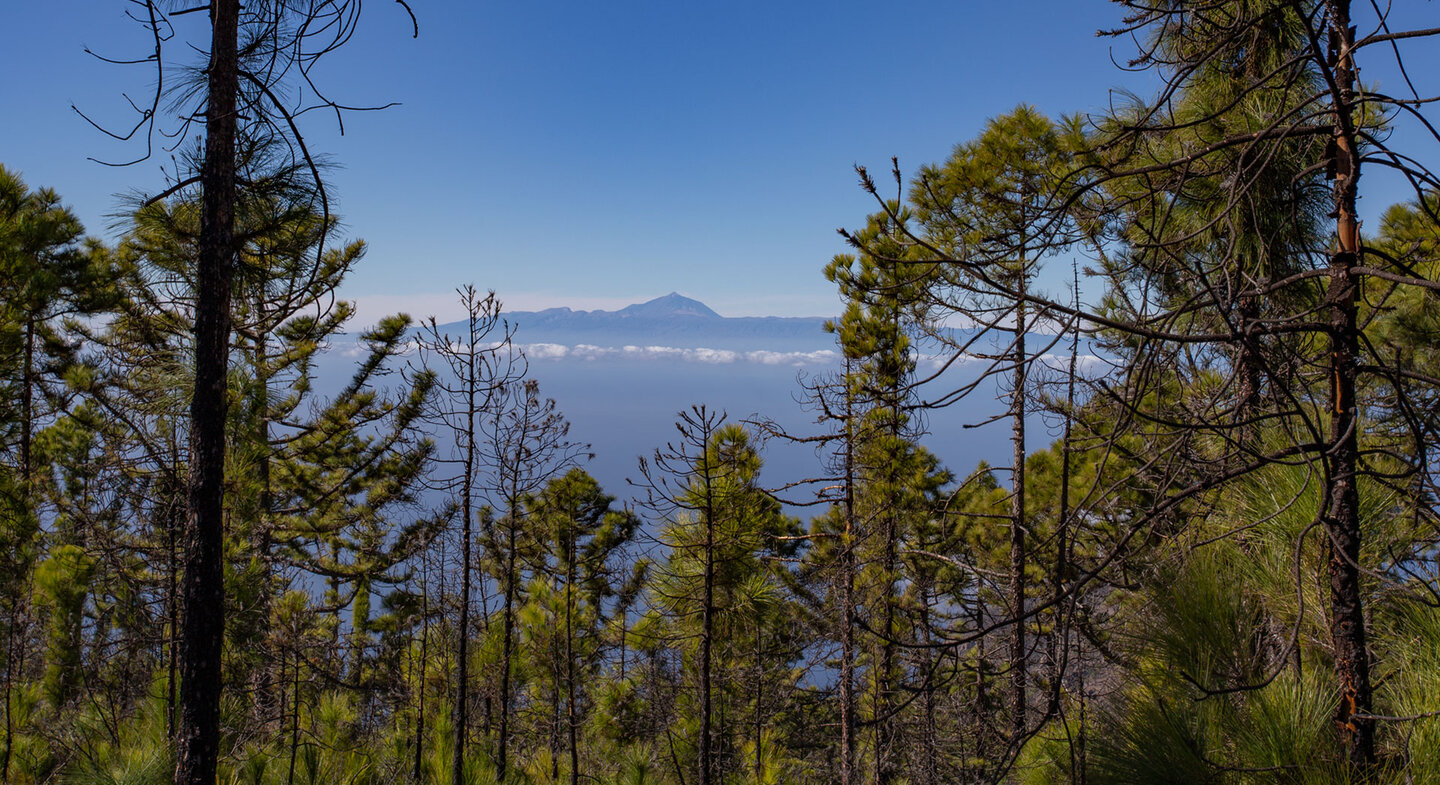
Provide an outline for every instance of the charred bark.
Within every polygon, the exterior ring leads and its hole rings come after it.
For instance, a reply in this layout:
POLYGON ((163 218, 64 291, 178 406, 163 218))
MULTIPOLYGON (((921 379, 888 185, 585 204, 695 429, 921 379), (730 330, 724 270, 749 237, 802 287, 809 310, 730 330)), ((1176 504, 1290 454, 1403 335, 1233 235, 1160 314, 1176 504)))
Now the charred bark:
POLYGON ((180 687, 176 745, 176 785, 214 785, 218 761, 222 649, 224 626, 223 544, 226 389, 230 327, 231 282, 235 255, 234 228, 235 219, 237 98, 239 81, 238 40, 239 0, 213 0, 211 7, 212 41, 208 73, 205 147, 202 168, 202 211, 195 284, 195 383, 190 409, 189 506, 185 536, 180 649, 180 687))

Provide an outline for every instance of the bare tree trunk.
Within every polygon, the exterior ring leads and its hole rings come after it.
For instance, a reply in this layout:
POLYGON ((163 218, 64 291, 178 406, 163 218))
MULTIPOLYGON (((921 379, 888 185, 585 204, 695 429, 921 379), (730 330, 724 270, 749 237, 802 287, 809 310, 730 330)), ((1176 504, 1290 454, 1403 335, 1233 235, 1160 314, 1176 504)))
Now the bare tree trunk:
POLYGON ((467 416, 470 424, 466 434, 467 444, 463 463, 462 500, 461 593, 459 615, 457 677, 454 709, 455 721, 452 757, 452 783, 458 784, 463 782, 465 751, 468 741, 469 666, 468 649, 470 633, 470 622, 469 618, 472 571, 473 510, 472 487, 474 453, 473 388, 471 394, 472 408, 467 416))
POLYGON ((7 637, 4 684, 5 736, 3 758, 0 762, 0 782, 9 783, 9 767, 13 743, 12 690, 12 682, 14 678, 13 668, 15 653, 15 634, 14 627, 17 619, 11 618, 7 637))
MULTIPOLYGON (((32 479, 33 472, 32 463, 33 395, 32 386, 35 328, 33 318, 26 318, 22 369, 20 421, 21 428, 19 450, 21 490, 25 503, 26 514, 30 514, 32 479)), ((13 607, 7 631, 4 690, 5 734, 3 754, 0 754, 0 781, 8 783, 14 736, 13 709, 13 681, 20 677, 13 665, 16 654, 16 640, 22 603, 21 597, 12 597, 13 607)))
POLYGON ((26 319, 24 344, 22 364, 20 440, 19 448, 20 474, 22 492, 27 503, 31 497, 31 488, 33 472, 32 447, 33 420, 34 416, 33 405, 35 321, 33 317, 26 319))
MULTIPOLYGON (((493 680, 487 678, 483 680, 482 711, 482 734, 485 739, 492 739, 494 727, 494 697, 493 680)), ((481 604, 480 618, 482 635, 488 638, 491 618, 489 600, 486 580, 482 577, 478 586, 481 604)))
POLYGON ((177 691, 178 685, 180 599, 178 590, 179 572, 179 555, 177 551, 179 522, 174 501, 167 504, 167 610, 169 629, 167 644, 167 739, 173 741, 176 737, 178 717, 177 691))
POLYGON ((239 0, 211 0, 212 38, 206 97, 206 135, 202 177, 202 209, 196 273, 195 340, 195 381, 190 411, 189 506, 184 559, 179 720, 176 735, 176 785, 214 785, 218 763, 222 649, 224 625, 223 537, 226 383, 230 320, 231 281, 235 251, 233 234, 236 187, 236 155, 239 0))
POLYGON ((512 518, 507 524, 507 546, 503 616, 501 689, 499 698, 500 712, 498 731, 498 751, 496 759, 497 779, 503 783, 508 765, 507 759, 510 709, 510 692, 512 669, 512 644, 514 632, 514 618, 516 547, 516 521, 512 517, 517 514, 518 499, 512 499, 509 514, 512 518))
POLYGON ((926 587, 921 591, 920 626, 923 646, 921 666, 925 675, 922 697, 922 721, 918 775, 914 780, 920 785, 936 785, 939 779, 937 748, 937 735, 935 693, 935 674, 937 670, 931 633, 930 606, 930 589, 926 587))
POLYGON ((291 698, 292 709, 289 757, 286 784, 293 785, 300 737, 300 691, 301 683, 300 678, 301 656, 298 639, 294 642, 295 648, 293 663, 291 698))
MULTIPOLYGON (((1259 408, 1262 375, 1261 359, 1250 331, 1259 319, 1259 308, 1258 295, 1246 292, 1241 295, 1237 310, 1237 330, 1241 335, 1235 361, 1238 384, 1235 411, 1235 417, 1241 424, 1239 433, 1243 446, 1253 448, 1252 441, 1258 430, 1258 423, 1251 422, 1259 408)), ((1236 274, 1243 279, 1245 275, 1243 269, 1236 274)), ((1242 279, 1240 286, 1246 286, 1242 279)))
POLYGON ((570 764, 569 781, 571 785, 578 785, 579 779, 576 703, 576 681, 573 624, 573 585, 576 573, 574 531, 573 525, 569 530, 570 534, 567 555, 566 600, 566 655, 567 729, 570 764))
POLYGON ((550 758, 550 782, 558 782, 559 776, 560 741, 560 703, 559 664, 553 643, 551 643, 551 669, 555 679, 551 687, 551 718, 549 738, 550 758))
POLYGON ((426 675, 428 660, 428 637, 429 617, 428 598, 429 594, 428 571, 428 562, 422 560, 422 575, 423 589, 421 593, 422 629, 417 693, 418 697, 417 720, 415 739, 415 751, 413 765, 413 781, 418 785, 422 780, 422 768, 426 713, 426 675))
POLYGON ((22 675, 16 661, 22 655, 17 649, 16 642, 22 631, 23 600, 16 596, 12 601, 11 617, 8 621, 6 649, 4 694, 5 736, 3 756, 0 760, 0 782, 9 783, 9 768, 12 756, 14 731, 13 712, 13 684, 22 675))
MULTIPOLYGON (((896 746, 895 721, 892 699, 896 653, 895 608, 895 589, 900 531, 900 500, 899 479, 893 460, 886 463, 889 471, 885 516, 883 570, 883 637, 878 676, 875 681, 877 694, 875 717, 875 782, 879 785, 888 785, 900 775, 893 751, 896 746)), ((890 409, 888 421, 892 445, 900 442, 901 379, 897 373, 890 381, 889 399, 886 403, 890 409)), ((900 335, 899 314, 897 309, 891 315, 894 334, 900 335)))
MULTIPOLYGON (((263 571, 263 581, 253 612, 260 618, 260 663, 254 676, 253 716, 264 727, 283 727, 283 707, 276 707, 274 692, 275 643, 269 633, 272 599, 271 585, 273 573, 272 545, 273 503, 268 397, 269 383, 267 342, 269 333, 262 327, 254 341, 253 353, 257 390, 251 402, 251 415, 256 427, 255 439, 260 452, 256 467, 260 488, 258 516, 253 534, 253 546, 263 571)), ((256 296, 256 313, 263 313, 262 297, 256 296)))
MULTIPOLYGON (((454 732, 452 756, 452 783, 462 783, 469 736, 470 687, 469 658, 471 600, 474 575, 474 486, 478 455, 476 418, 481 414, 482 405, 479 399, 487 382, 482 377, 486 365, 478 347, 487 330, 490 299, 477 303, 473 287, 467 286, 461 289, 461 301, 467 311, 465 347, 456 352, 435 328, 435 341, 439 354, 449 358, 450 365, 461 376, 459 392, 463 395, 460 432, 461 466, 460 500, 462 521, 461 568, 457 674, 454 708, 454 732)), ((489 704, 487 695, 484 730, 489 731, 489 704)))
POLYGON ((759 785, 762 781, 763 767, 762 743, 763 723, 764 715, 762 710, 763 694, 763 665, 761 661, 762 643, 762 626, 757 618, 755 641, 755 647, 753 653, 755 663, 754 692, 755 706, 753 720, 753 728, 754 758, 753 762, 755 783, 759 785))
POLYGON ((1013 621, 1009 662, 1010 698, 1010 732, 1013 740, 1019 741, 1026 732, 1027 684, 1025 601, 1026 531, 1025 514, 1025 432, 1027 359, 1026 352, 1026 262, 1022 245, 1017 282, 1018 291, 1014 335, 1014 362, 1011 397, 1012 435, 1012 483, 1010 537, 1010 611, 1013 621))
POLYGON ((887 516, 885 527, 885 546, 883 562, 882 626, 883 634, 874 690, 874 735, 875 743, 874 782, 878 785, 888 785, 897 774, 892 758, 894 738, 890 683, 894 669, 895 651, 895 610, 893 598, 897 527, 893 508, 887 516))
MULTIPOLYGON (((714 614, 714 537, 715 517, 711 471, 707 460, 705 471, 705 562, 700 650, 701 704, 701 721, 699 745, 699 785, 712 785, 712 766, 711 714, 712 710, 712 645, 714 614)), ((708 447, 709 441, 707 432, 704 444, 708 447)))
MULTIPOLYGON (((841 723, 840 756, 840 785, 854 785, 857 774, 855 757, 856 749, 856 698, 854 692, 855 646, 855 587, 856 571, 854 547, 857 532, 855 505, 853 394, 847 389, 845 395, 846 408, 844 452, 844 502, 845 526, 842 548, 841 600, 843 605, 841 617, 841 655, 839 691, 841 723)), ((848 389, 851 360, 846 358, 846 383, 848 389)))
POLYGON ((1329 321, 1332 420, 1330 429, 1328 506, 1324 518, 1327 542, 1334 669, 1342 692, 1335 719, 1352 763, 1364 765, 1374 762, 1374 721, 1363 716, 1371 712, 1372 694, 1359 563, 1361 535, 1357 480, 1359 419, 1356 406, 1356 384, 1360 351, 1357 321, 1358 276, 1350 269, 1359 263, 1362 249, 1356 207, 1360 160, 1352 111, 1356 76, 1352 55, 1354 40, 1347 0, 1330 0, 1330 48, 1335 57, 1334 135, 1335 193, 1338 245, 1330 260, 1330 281, 1326 305, 1329 321))
MULTIPOLYGON (((988 636, 980 636, 976 642, 975 697, 971 735, 974 742, 973 760, 980 761, 982 771, 989 756, 988 734, 991 729, 987 721, 991 712, 991 703, 986 679, 989 665, 989 657, 986 645, 988 636)), ((977 593, 972 623, 975 629, 985 629, 985 608, 977 593)))

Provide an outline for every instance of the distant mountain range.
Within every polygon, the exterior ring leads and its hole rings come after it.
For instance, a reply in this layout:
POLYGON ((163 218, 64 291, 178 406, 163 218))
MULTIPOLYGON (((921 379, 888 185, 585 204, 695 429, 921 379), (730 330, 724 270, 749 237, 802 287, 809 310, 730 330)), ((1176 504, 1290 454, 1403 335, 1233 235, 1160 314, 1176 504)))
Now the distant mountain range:
MULTIPOLYGON (((502 313, 514 331, 514 341, 523 347, 531 360, 671 360, 717 364, 744 362, 814 368, 838 365, 842 357, 833 335, 825 331, 826 317, 723 317, 700 301, 673 293, 613 311, 560 308, 502 313)), ((951 357, 953 350, 944 348, 932 338, 912 338, 922 366, 933 369, 951 357)), ((1045 354, 1068 355, 1069 340, 1034 332, 1027 341, 1030 351, 1045 354)), ((1002 330, 981 338, 969 348, 972 353, 993 355, 1009 350, 1010 335, 1002 330)), ((974 337, 974 329, 947 329, 952 348, 974 337)), ((463 334, 463 323, 453 322, 440 327, 453 335, 463 334)), ((1081 341, 1083 355, 1094 351, 1089 339, 1081 341)))
MULTIPOLYGON (((824 332, 825 317, 723 317, 701 302, 673 292, 663 296, 614 311, 596 310, 592 311, 552 308, 539 311, 517 311, 503 313, 504 318, 517 328, 516 341, 522 344, 551 343, 568 345, 583 344, 607 347, 652 346, 730 350, 814 351, 834 347, 833 337, 824 332)), ((458 333, 461 323, 452 323, 441 327, 458 333)))
MULTIPOLYGON (((755 413, 773 419, 797 436, 819 432, 815 412, 798 402, 806 397, 798 377, 814 378, 843 368, 834 336, 824 331, 825 317, 723 317, 700 301, 673 293, 613 311, 560 308, 504 313, 529 361, 529 371, 546 397, 553 397, 573 425, 572 438, 592 445, 596 458, 587 467, 611 493, 629 497, 627 478, 637 478, 637 458, 674 439, 677 413, 697 403, 729 414, 733 423, 755 413)), ((969 472, 980 459, 1003 465, 1009 452, 1007 424, 975 430, 964 426, 991 420, 1001 409, 989 385, 959 403, 928 413, 924 419, 931 432, 923 441, 957 472, 969 472)), ((766 482, 776 485, 818 475, 819 469, 812 445, 773 440, 766 448, 766 482)), ((922 394, 931 399, 972 380, 989 362, 956 362, 922 394)), ((354 346, 327 354, 317 376, 336 387, 348 378, 360 350, 354 346)), ((1028 347, 1033 351, 1052 355, 1047 364, 1059 368, 1069 350, 1068 340, 1035 334, 1028 347)), ((926 354, 937 350, 921 347, 920 372, 929 376, 947 357, 926 354)), ((1029 426, 1035 446, 1048 440, 1047 422, 1037 415, 1029 426)), ((1009 338, 1001 332, 979 349, 1002 352, 1009 338)), ((462 333, 460 322, 440 326, 454 336, 462 333)))

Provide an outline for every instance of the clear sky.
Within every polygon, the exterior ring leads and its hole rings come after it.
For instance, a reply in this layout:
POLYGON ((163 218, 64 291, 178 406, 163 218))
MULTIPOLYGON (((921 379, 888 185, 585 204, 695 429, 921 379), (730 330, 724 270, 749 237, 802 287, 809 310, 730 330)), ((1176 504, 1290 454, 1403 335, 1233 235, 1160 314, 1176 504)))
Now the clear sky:
MULTIPOLYGON (((367 2, 357 37, 316 78, 342 103, 401 105, 346 117, 344 137, 320 112, 305 116, 307 141, 338 165, 330 176, 347 235, 368 240, 370 253, 344 289, 368 319, 394 309, 453 316, 453 287, 465 283, 498 290, 511 309, 616 307, 674 291, 703 300, 724 315, 828 315, 839 302, 820 270, 844 246, 834 229, 861 224, 874 203, 856 186, 854 163, 883 175, 893 154, 907 174, 979 132, 986 119, 1026 101, 1051 114, 1103 110, 1116 86, 1147 92, 1148 78, 1116 67, 1134 52, 1128 42, 1096 37, 1097 28, 1119 26, 1119 9, 1102 0, 822 2, 770 0, 658 0, 475 2, 412 0, 421 35, 412 40, 409 19, 397 3, 367 2)), ((89 126, 70 105, 118 128, 130 121, 124 95, 141 101, 154 82, 153 68, 104 65, 83 50, 123 60, 148 54, 144 31, 125 19, 125 0, 5 3, 6 43, 0 54, 0 162, 21 171, 29 185, 55 187, 95 234, 112 236, 118 193, 164 187, 159 167, 169 156, 117 170, 86 158, 133 159, 144 147, 116 143, 89 126)))

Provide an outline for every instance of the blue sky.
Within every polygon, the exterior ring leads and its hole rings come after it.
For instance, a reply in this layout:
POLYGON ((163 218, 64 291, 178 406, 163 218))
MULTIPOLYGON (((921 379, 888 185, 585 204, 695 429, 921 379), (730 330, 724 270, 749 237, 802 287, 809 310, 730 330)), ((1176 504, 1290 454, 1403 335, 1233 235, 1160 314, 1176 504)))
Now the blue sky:
MULTIPOLYGON (((1128 42, 1095 37, 1096 29, 1119 25, 1119 10, 1100 0, 827 2, 656 0, 493 2, 413 1, 421 37, 411 40, 409 19, 397 3, 368 2, 357 38, 318 73, 318 80, 344 104, 401 103, 383 112, 349 114, 343 138, 319 112, 305 117, 307 140, 338 166, 330 175, 348 235, 369 241, 369 255, 344 289, 368 319, 390 310, 453 315, 453 288, 466 282, 497 290, 513 309, 617 307, 674 290, 703 300, 724 315, 826 315, 838 302, 820 270, 844 246, 834 229, 861 224, 873 205, 856 184, 856 162, 883 174, 894 154, 907 174, 976 134, 986 119, 1027 101, 1050 114, 1103 110, 1116 86, 1146 91, 1147 77, 1123 72, 1111 62, 1129 58, 1128 42)), ((153 84, 153 69, 104 65, 83 52, 85 45, 116 59, 146 55, 144 32, 125 20, 123 0, 6 4, 7 45, 0 49, 0 162, 22 171, 29 185, 55 187, 94 233, 111 236, 117 193, 163 188, 159 166, 166 156, 125 169, 106 168, 86 158, 133 158, 141 148, 108 140, 71 110, 71 104, 116 127, 128 122, 124 93, 139 100, 153 84)))

